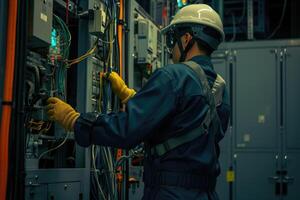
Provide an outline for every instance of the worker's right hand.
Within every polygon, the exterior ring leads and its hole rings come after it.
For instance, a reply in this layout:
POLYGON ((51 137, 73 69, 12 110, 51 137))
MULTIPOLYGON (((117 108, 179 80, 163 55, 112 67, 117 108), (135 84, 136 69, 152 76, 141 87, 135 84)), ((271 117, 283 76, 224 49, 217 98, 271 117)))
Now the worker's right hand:
POLYGON ((50 120, 56 121, 57 122, 68 131, 73 131, 75 122, 79 116, 80 114, 73 109, 70 105, 63 101, 58 98, 54 97, 50 97, 49 99, 48 97, 47 103, 48 105, 46 106, 47 114, 50 120))
POLYGON ((110 72, 112 73, 109 73, 108 77, 107 77, 111 84, 113 92, 119 97, 122 103, 127 103, 128 100, 136 94, 135 90, 127 87, 127 86, 120 76, 115 72, 110 72))

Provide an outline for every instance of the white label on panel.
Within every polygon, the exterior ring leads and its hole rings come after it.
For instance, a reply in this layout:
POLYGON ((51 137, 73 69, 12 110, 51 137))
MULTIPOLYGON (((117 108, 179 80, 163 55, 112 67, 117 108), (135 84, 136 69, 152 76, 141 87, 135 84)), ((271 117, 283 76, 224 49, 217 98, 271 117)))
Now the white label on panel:
POLYGON ((45 13, 40 13, 40 17, 43 21, 47 22, 47 15, 43 14, 45 13))

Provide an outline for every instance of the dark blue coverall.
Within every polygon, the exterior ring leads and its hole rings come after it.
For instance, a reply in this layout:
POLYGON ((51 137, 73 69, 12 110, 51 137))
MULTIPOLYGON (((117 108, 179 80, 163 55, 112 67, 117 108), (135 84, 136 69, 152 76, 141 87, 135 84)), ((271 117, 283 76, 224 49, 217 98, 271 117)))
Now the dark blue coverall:
MULTIPOLYGON (((223 103, 217 107, 217 112, 221 121, 221 128, 217 135, 209 134, 205 134, 191 142, 182 145, 166 153, 165 155, 158 157, 149 153, 147 146, 158 144, 175 135, 183 134, 198 127, 204 118, 209 106, 203 95, 201 84, 195 72, 181 63, 168 65, 155 71, 146 84, 135 96, 128 101, 126 112, 103 114, 99 115, 96 119, 92 119, 89 114, 81 114, 75 124, 74 130, 77 143, 82 146, 86 147, 93 144, 129 149, 134 147, 144 141, 146 148, 146 153, 144 163, 144 178, 145 186, 143 199, 199 199, 203 200, 210 199, 214 200, 219 198, 215 192, 215 184, 216 178, 220 173, 220 169, 218 160, 219 152, 218 142, 223 138, 228 124, 230 109, 228 95, 226 88, 223 94, 223 103)), ((206 56, 196 56, 191 59, 199 64, 202 68, 207 76, 210 85, 211 87, 216 77, 216 73, 213 68, 210 58, 206 56)))

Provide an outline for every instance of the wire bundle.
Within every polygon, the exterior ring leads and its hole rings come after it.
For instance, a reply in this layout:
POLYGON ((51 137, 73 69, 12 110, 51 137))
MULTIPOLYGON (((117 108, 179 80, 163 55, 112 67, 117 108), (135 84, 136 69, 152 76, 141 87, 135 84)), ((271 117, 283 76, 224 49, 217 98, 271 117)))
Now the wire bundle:
POLYGON ((97 41, 91 49, 90 49, 84 54, 77 58, 69 60, 65 60, 65 62, 67 66, 67 67, 71 67, 70 66, 78 63, 82 61, 90 56, 94 53, 97 48, 97 41))

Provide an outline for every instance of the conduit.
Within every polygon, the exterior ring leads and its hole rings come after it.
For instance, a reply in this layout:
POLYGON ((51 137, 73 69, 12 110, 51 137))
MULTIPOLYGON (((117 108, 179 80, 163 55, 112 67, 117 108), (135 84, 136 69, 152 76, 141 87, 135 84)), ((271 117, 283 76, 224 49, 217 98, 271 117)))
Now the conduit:
POLYGON ((18 0, 9 0, 8 3, 8 13, 7 34, 6 55, 6 59, 4 77, 4 90, 2 106, 2 115, 0 127, 0 187, 0 199, 6 199, 7 180, 8 168, 8 151, 9 137, 11 116, 12 108, 13 88, 13 84, 15 61, 16 34, 17 16, 17 12, 18 0))

